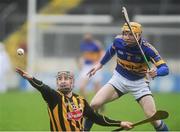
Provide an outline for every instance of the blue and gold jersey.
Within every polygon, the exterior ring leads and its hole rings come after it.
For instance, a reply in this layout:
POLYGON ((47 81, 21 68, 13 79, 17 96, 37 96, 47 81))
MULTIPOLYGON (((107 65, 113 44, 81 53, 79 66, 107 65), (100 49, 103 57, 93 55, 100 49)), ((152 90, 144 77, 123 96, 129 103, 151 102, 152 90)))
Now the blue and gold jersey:
MULTIPOLYGON (((117 60, 116 71, 122 75, 126 78, 130 80, 137 80, 142 78, 145 77, 145 74, 141 72, 148 70, 147 64, 146 64, 144 59, 138 46, 138 45, 133 46, 131 47, 127 45, 123 39, 119 38, 115 38, 115 39, 112 45, 110 46, 105 55, 101 61, 101 65, 102 63, 103 65, 111 59, 111 57, 117 54, 117 60)), ((146 41, 142 39, 141 42, 141 46, 147 58, 147 60, 152 62, 157 68, 163 65, 167 65, 166 64, 157 51, 153 46, 146 41)))

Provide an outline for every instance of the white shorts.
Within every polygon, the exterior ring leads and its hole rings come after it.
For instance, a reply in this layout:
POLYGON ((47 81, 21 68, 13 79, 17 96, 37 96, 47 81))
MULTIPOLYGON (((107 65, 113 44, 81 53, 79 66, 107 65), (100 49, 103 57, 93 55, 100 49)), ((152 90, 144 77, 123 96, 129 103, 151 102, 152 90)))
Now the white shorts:
POLYGON ((133 81, 129 80, 121 75, 116 71, 115 70, 111 79, 110 79, 108 83, 115 87, 118 90, 124 94, 129 93, 131 93, 135 98, 137 100, 146 95, 150 95, 152 94, 150 90, 149 85, 146 81, 146 79, 140 79, 136 81, 133 81))

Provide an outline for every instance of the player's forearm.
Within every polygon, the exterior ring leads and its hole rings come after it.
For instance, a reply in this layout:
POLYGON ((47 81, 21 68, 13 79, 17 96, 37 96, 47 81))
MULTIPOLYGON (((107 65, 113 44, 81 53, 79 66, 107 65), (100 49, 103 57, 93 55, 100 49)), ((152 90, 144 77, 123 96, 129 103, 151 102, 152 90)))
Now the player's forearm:
POLYGON ((112 47, 111 45, 110 49, 109 47, 105 54, 103 58, 102 58, 100 62, 103 66, 105 64, 114 56, 115 52, 115 51, 112 47))
POLYGON ((42 95, 45 100, 47 100, 51 95, 51 94, 54 90, 49 87, 49 86, 45 84, 41 81, 37 79, 34 77, 30 80, 29 79, 30 84, 40 92, 41 92, 42 95))
POLYGON ((164 76, 169 74, 169 69, 167 65, 165 64, 162 65, 157 68, 157 76, 164 76))
POLYGON ((44 86, 43 82, 39 80, 34 77, 32 79, 28 80, 33 87, 39 90, 40 89, 44 86))
MULTIPOLYGON (((43 98, 51 108, 54 108, 57 103, 57 94, 58 94, 55 90, 50 88, 49 86, 45 84, 41 81, 33 77, 30 81, 29 79, 30 84, 40 92, 43 98)), ((59 99, 58 101, 60 101, 59 99)))
POLYGON ((92 121, 99 125, 106 126, 120 126, 120 122, 122 121, 116 121, 108 118, 95 112, 89 105, 86 100, 85 102, 85 107, 84 116, 91 120, 92 121))
POLYGON ((97 114, 97 118, 98 116, 97 120, 95 117, 95 123, 100 124, 98 125, 109 126, 120 126, 120 122, 122 121, 118 121, 110 119, 108 117, 97 114))
POLYGON ((118 121, 110 119, 108 117, 101 115, 97 113, 96 112, 96 116, 93 117, 92 115, 92 117, 94 122, 99 125, 106 126, 120 126, 120 122, 122 121, 118 121))

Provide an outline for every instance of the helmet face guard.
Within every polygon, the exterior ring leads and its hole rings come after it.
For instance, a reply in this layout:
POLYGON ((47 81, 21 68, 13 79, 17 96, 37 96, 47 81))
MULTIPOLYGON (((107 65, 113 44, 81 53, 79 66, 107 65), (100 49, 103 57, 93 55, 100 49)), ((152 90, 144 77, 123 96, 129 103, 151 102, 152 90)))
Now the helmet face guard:
POLYGON ((62 71, 58 72, 56 77, 58 90, 64 94, 67 94, 71 92, 74 86, 74 77, 73 73, 72 73, 69 71, 62 71), (63 78, 66 80, 70 80, 68 82, 64 81, 61 81, 62 77, 63 78))
MULTIPOLYGON (((126 43, 129 44, 133 46, 134 45, 136 45, 136 40, 134 38, 132 33, 127 24, 128 23, 125 23, 122 28, 122 36, 123 36, 126 43)), ((130 25, 133 32, 138 40, 140 40, 142 32, 142 28, 141 24, 140 24, 136 22, 130 22, 130 25)))

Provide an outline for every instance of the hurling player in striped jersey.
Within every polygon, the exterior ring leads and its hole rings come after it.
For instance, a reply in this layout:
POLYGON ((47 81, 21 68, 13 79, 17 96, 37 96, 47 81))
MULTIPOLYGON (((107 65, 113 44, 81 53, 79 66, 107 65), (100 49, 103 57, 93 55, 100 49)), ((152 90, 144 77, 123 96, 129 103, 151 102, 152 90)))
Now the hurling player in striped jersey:
MULTIPOLYGON (((97 93, 94 97, 91 102, 91 107, 97 110, 100 107, 104 104, 110 102, 119 98, 125 94, 128 93, 132 94, 143 110, 146 116, 146 117, 150 117, 156 112, 156 108, 154 100, 150 89, 148 80, 147 79, 147 74, 151 78, 168 75, 169 69, 165 62, 161 57, 157 50, 147 41, 142 37, 142 25, 136 22, 130 22, 132 29, 135 34, 146 57, 149 62, 152 62, 152 67, 149 71, 147 65, 137 44, 135 40, 126 23, 122 26, 122 34, 117 36, 107 50, 104 56, 87 74, 91 77, 108 62, 116 53, 117 59, 117 64, 112 77, 97 93)), ((161 119, 156 121, 152 122, 152 124, 156 131, 169 131, 167 126, 161 119)), ((85 125, 85 129, 89 131, 92 126, 93 122, 86 120, 85 125)))
POLYGON ((24 71, 18 68, 16 68, 16 72, 24 78, 29 81, 30 84, 40 92, 44 100, 46 101, 47 105, 48 112, 50 120, 50 130, 53 131, 84 131, 84 125, 83 127, 84 118, 87 118, 100 125, 105 126, 120 126, 124 128, 125 129, 129 129, 133 128, 132 123, 127 121, 122 121, 109 119, 108 117, 101 115, 97 113, 92 109, 84 98, 72 92, 72 90, 74 86, 74 76, 72 72, 68 71, 61 71, 57 73, 56 80, 57 88, 56 90, 51 88, 47 85, 45 84, 41 81, 24 71))

